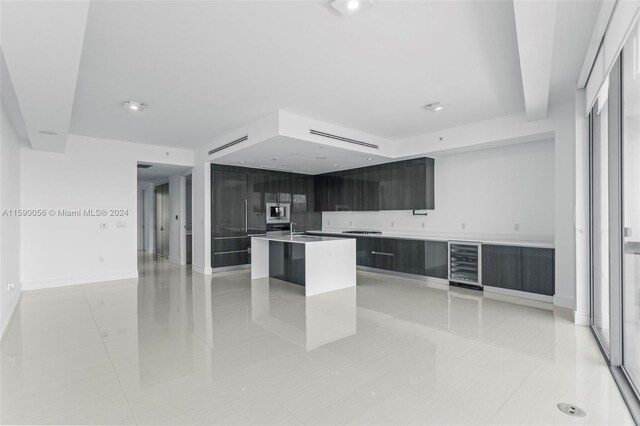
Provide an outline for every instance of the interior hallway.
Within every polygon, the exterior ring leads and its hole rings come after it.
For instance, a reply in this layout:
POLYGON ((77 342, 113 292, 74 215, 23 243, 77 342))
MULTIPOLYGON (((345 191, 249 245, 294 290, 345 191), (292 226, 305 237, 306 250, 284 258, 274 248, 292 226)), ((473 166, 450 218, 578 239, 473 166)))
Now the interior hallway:
POLYGON ((26 292, 1 345, 1 420, 3 424, 55 423, 60 424, 415 424, 441 423, 564 424, 633 424, 630 415, 587 327, 579 327, 551 312, 479 297, 467 291, 429 289, 418 281, 358 271, 358 287, 305 299, 299 286, 268 279, 250 281, 249 271, 223 273, 208 278, 155 256, 139 254, 140 279, 26 292), (589 413, 585 418, 569 418, 555 407, 558 402, 574 402, 589 413))

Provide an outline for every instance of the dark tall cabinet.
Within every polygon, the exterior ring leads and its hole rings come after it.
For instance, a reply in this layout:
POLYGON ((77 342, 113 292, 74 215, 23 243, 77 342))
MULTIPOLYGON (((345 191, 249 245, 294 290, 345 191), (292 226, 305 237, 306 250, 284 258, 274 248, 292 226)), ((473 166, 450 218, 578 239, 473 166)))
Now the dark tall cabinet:
POLYGON ((250 245, 252 236, 266 233, 266 203, 270 202, 291 203, 291 220, 296 222, 296 230, 303 231, 321 228, 321 213, 315 211, 315 199, 314 176, 223 165, 213 164, 211 170, 212 267, 216 268, 241 265, 250 263, 250 245))

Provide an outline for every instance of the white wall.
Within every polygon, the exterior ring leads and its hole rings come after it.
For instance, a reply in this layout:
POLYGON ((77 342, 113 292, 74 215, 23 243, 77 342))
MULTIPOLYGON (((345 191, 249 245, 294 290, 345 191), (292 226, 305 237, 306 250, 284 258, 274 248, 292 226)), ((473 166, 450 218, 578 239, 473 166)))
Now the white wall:
POLYGON ((69 209, 121 209, 129 211, 127 217, 58 217, 28 218, 22 221, 21 227, 22 233, 21 266, 24 289, 41 288, 137 276, 136 230, 137 208, 137 165, 138 161, 193 166, 193 151, 115 141, 71 135, 68 140, 66 153, 60 154, 29 150, 23 152, 21 169, 22 189, 22 208, 69 209), (125 223, 125 228, 116 227, 118 222, 125 223), (107 229, 100 229, 100 223, 106 223, 107 229))
POLYGON ((435 180, 436 208, 426 216, 413 216, 410 211, 368 212, 335 212, 323 213, 323 228, 328 229, 378 229, 394 232, 406 231, 412 233, 448 233, 453 236, 474 235, 490 235, 526 239, 553 240, 554 230, 554 140, 540 141, 436 157, 435 165, 435 180))
POLYGON ((20 200, 20 173, 21 155, 24 143, 19 137, 7 113, 4 101, 1 108, 0 127, 0 310, 0 336, 3 334, 16 307, 22 290, 20 270, 20 250, 21 238, 20 225, 21 221, 20 217, 1 214, 6 209, 19 209, 21 205, 20 200), (8 290, 7 285, 11 283, 15 285, 14 290, 8 290))

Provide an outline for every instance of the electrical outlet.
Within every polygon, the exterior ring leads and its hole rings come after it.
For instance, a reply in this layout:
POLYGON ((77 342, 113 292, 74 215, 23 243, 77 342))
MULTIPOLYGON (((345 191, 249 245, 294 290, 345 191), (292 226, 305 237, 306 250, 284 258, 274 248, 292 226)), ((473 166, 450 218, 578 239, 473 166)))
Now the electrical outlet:
POLYGON ((99 258, 99 263, 104 263, 104 258, 105 257, 101 256, 99 258))
POLYGON ((7 286, 7 291, 15 291, 15 284, 13 283, 8 283, 7 286))
POLYGON ((461 224, 461 229, 466 229, 466 224, 464 223, 461 224))
POLYGON ((520 224, 516 224, 518 223, 514 224, 514 229, 515 231, 519 231, 520 229, 520 224))

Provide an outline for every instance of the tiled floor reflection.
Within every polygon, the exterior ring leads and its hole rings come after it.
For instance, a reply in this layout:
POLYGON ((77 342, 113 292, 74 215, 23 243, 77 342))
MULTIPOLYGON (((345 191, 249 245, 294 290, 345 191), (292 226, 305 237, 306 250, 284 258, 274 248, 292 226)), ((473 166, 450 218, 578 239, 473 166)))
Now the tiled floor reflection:
POLYGON ((301 287, 269 279, 251 281, 249 271, 220 274, 208 279, 154 257, 140 255, 140 279, 26 292, 1 346, 1 422, 9 424, 395 424, 632 424, 631 418, 587 328, 576 326, 551 312, 479 297, 473 292, 434 290, 408 279, 358 272, 358 287, 304 299, 301 287), (568 417, 555 408, 558 402, 573 402, 589 413, 582 420, 568 417))

